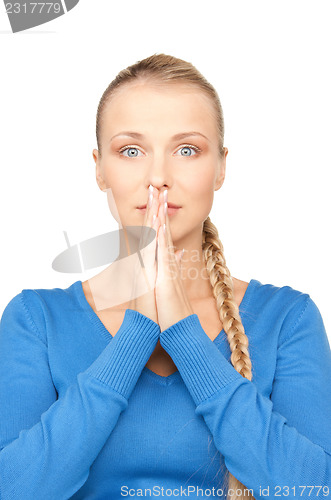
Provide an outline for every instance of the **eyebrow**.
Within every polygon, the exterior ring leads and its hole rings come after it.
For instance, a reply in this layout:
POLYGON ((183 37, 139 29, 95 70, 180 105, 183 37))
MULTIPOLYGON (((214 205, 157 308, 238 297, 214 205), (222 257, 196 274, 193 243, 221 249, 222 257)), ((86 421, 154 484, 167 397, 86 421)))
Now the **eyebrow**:
MULTIPOLYGON (((178 140, 183 139, 190 136, 201 136, 205 138, 205 139, 209 141, 208 137, 207 137, 203 134, 199 132, 194 131, 190 131, 190 132, 179 133, 174 135, 171 140, 178 140)), ((129 131, 124 131, 117 134, 110 138, 109 142, 111 142, 115 137, 122 136, 128 136, 139 139, 143 139, 145 136, 142 134, 137 132, 129 131)))

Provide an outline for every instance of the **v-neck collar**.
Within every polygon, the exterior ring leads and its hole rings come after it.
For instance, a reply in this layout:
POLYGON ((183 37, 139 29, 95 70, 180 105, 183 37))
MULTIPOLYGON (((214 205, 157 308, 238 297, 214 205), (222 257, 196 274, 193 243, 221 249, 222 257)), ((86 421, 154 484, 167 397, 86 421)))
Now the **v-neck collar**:
MULTIPOLYGON (((86 299, 81 280, 77 280, 68 288, 72 288, 81 306, 86 313, 91 322, 96 329, 108 343, 114 338, 107 329, 86 299)), ((250 302, 253 290, 260 282, 254 279, 251 279, 247 287, 239 307, 240 316, 245 315, 245 310, 250 302)), ((168 385, 180 377, 179 371, 178 370, 167 376, 162 376, 154 372, 145 366, 142 371, 149 375, 159 382, 163 385, 168 385)), ((218 345, 223 339, 226 334, 223 328, 212 342, 218 345)))

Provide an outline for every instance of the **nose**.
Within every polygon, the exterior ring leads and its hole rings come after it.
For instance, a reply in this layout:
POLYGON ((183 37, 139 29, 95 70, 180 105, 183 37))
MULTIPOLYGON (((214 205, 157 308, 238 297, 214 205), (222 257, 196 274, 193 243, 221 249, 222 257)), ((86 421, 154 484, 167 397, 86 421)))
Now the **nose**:
POLYGON ((155 155, 149 169, 146 180, 147 188, 151 185, 160 192, 164 191, 165 189, 169 189, 172 183, 172 175, 169 167, 163 157, 155 155))

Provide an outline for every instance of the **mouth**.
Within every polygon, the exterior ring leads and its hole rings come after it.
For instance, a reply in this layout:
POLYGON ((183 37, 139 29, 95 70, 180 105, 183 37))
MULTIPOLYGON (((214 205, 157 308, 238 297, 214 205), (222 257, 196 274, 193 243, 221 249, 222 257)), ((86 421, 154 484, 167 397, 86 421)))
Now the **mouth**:
MULTIPOLYGON (((168 205, 168 209, 167 211, 169 216, 176 214, 182 207, 175 204, 169 202, 168 205)), ((146 204, 136 208, 142 213, 145 213, 146 211, 146 204)))

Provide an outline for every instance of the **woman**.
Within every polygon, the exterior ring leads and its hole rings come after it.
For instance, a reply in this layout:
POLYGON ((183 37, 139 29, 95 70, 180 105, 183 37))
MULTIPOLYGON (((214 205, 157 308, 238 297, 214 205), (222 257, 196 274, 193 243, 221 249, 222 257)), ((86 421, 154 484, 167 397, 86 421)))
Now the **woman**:
POLYGON ((278 287, 252 279, 247 283, 230 276, 216 228, 208 217, 215 193, 224 182, 227 151, 223 144, 224 132, 222 108, 215 90, 190 63, 160 53, 147 58, 120 72, 104 93, 98 106, 97 121, 96 179, 101 190, 108 192, 110 209, 121 225, 120 256, 125 256, 86 282, 77 281, 67 288, 23 290, 10 301, 2 315, 0 327, 0 498, 49 499, 114 499, 123 497, 168 496, 255 498, 328 496, 331 479, 330 385, 331 359, 330 347, 319 310, 309 295, 287 286, 278 287), (142 226, 138 252, 128 245, 131 227, 142 226))

